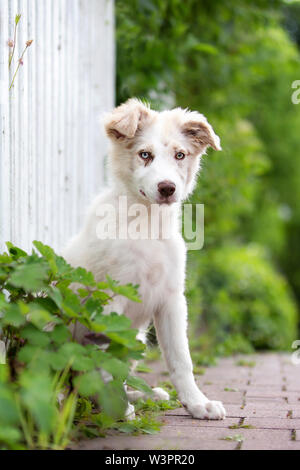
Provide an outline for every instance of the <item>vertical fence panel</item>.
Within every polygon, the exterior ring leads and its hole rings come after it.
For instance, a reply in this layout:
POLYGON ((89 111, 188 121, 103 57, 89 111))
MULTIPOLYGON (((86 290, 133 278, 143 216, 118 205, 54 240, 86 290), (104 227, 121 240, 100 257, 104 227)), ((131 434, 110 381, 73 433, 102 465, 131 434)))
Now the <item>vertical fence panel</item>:
POLYGON ((30 249, 32 240, 39 239, 59 250, 70 236, 79 228, 86 206, 103 184, 103 164, 107 144, 99 124, 99 115, 114 105, 114 21, 113 0, 0 0, 0 122, 1 126, 0 147, 0 249, 4 249, 5 241, 9 240, 25 249, 30 249), (17 30, 16 48, 12 67, 8 71, 9 48, 6 41, 13 39, 15 16, 18 12, 22 15, 17 30), (26 42, 33 38, 33 43, 27 50, 11 91, 7 91, 26 42))

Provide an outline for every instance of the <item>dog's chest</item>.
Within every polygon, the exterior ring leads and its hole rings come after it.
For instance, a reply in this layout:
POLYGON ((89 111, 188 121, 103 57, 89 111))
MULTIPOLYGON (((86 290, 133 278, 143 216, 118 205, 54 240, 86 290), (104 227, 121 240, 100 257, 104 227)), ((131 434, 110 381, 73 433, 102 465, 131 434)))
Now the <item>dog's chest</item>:
POLYGON ((109 274, 111 278, 124 285, 130 283, 138 286, 138 292, 142 302, 122 301, 122 311, 132 319, 133 326, 138 328, 149 320, 155 312, 170 296, 184 291, 185 264, 186 251, 184 242, 180 235, 168 240, 124 240, 104 241, 97 245, 101 250, 93 250, 93 256, 89 257, 88 269, 92 271, 98 281, 105 280, 105 275, 109 274))
POLYGON ((170 296, 184 290, 185 256, 185 250, 181 243, 175 240, 167 240, 163 241, 153 240, 140 241, 127 245, 126 255, 128 263, 120 265, 119 276, 122 272, 125 276, 120 281, 124 283, 130 282, 139 286, 138 291, 142 301, 141 303, 135 303, 129 302, 125 308, 124 313, 132 319, 133 326, 138 328, 149 321, 157 310, 170 296), (123 271, 124 266, 126 271, 123 271))
POLYGON ((144 302, 149 297, 153 298, 155 296, 168 295, 174 291, 183 289, 185 266, 185 249, 180 240, 174 239, 161 241, 157 240, 147 240, 132 244, 130 251, 131 253, 131 264, 133 268, 133 274, 140 287, 139 290, 144 302))

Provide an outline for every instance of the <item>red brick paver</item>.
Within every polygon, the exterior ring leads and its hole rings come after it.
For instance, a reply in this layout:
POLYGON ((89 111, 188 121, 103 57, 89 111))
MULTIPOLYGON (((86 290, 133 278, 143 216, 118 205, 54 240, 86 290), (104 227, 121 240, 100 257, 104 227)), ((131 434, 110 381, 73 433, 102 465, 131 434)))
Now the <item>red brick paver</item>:
MULTIPOLYGON (((221 359, 217 365, 206 369, 205 374, 197 378, 198 385, 210 399, 222 400, 227 411, 227 418, 223 421, 196 420, 189 416, 185 409, 181 408, 167 412, 161 418, 163 425, 160 433, 151 436, 145 435, 135 436, 115 435, 83 441, 76 447, 80 449, 127 449, 192 450, 196 449, 207 450, 249 450, 253 449, 274 450, 300 450, 300 367, 292 364, 289 355, 271 353, 221 359)), ((142 375, 151 385, 156 385, 158 381, 167 379, 160 364, 151 364, 156 372, 142 375)))

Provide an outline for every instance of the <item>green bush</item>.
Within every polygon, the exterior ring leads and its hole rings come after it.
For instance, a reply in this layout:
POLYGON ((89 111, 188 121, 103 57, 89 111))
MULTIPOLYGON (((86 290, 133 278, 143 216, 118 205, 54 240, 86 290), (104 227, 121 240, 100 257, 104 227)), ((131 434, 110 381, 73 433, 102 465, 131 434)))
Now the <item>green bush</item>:
POLYGON ((297 312, 295 303, 289 287, 283 276, 276 272, 264 254, 261 248, 255 245, 244 247, 233 246, 229 245, 203 254, 202 259, 196 259, 191 267, 196 274, 189 281, 189 300, 192 323, 194 327, 193 338, 193 345, 201 344, 203 348, 214 348, 220 354, 236 352, 250 352, 254 349, 290 349, 292 341, 297 337, 297 312))
POLYGON ((103 316, 103 308, 111 299, 110 295, 123 295, 139 303, 136 287, 131 285, 120 286, 108 277, 107 282, 97 283, 91 273, 82 268, 72 268, 63 258, 56 255, 51 248, 39 242, 33 242, 37 252, 33 251, 31 256, 8 242, 9 253, 0 254, 0 337, 6 346, 6 357, 0 366, 0 448, 47 448, 58 449, 65 448, 72 434, 75 421, 80 429, 85 425, 79 421, 90 415, 93 406, 89 398, 96 400, 101 412, 90 417, 99 429, 110 426, 123 416, 127 402, 123 386, 124 380, 132 387, 151 393, 151 389, 139 378, 129 375, 129 360, 141 358, 145 346, 136 339, 136 330, 130 328, 130 320, 124 316, 113 313, 103 316), (82 345, 73 340, 69 327, 77 320, 91 331, 88 344, 82 345), (109 345, 104 351, 96 343, 97 335, 104 335, 109 345), (98 368, 112 375, 111 381, 104 382, 98 368), (81 286, 75 291, 71 289, 73 282, 81 286))

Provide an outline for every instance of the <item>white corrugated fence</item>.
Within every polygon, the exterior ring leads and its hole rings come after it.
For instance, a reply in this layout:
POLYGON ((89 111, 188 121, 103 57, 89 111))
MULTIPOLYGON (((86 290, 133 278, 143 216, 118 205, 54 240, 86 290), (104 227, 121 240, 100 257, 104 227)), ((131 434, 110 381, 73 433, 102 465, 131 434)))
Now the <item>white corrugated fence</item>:
POLYGON ((114 107, 114 23, 113 0, 0 0, 0 116, 1 120, 0 163, 0 246, 4 250, 4 242, 9 240, 25 249, 30 249, 32 240, 38 239, 59 250, 70 236, 75 233, 82 221, 84 211, 91 198, 102 187, 104 175, 104 161, 107 145, 98 120, 101 112, 114 107), (16 14, 22 14, 17 30, 15 57, 10 72, 8 68, 9 47, 7 41, 13 39, 16 14), (31 39, 34 43, 27 49, 11 92, 8 88, 26 41, 31 39))

